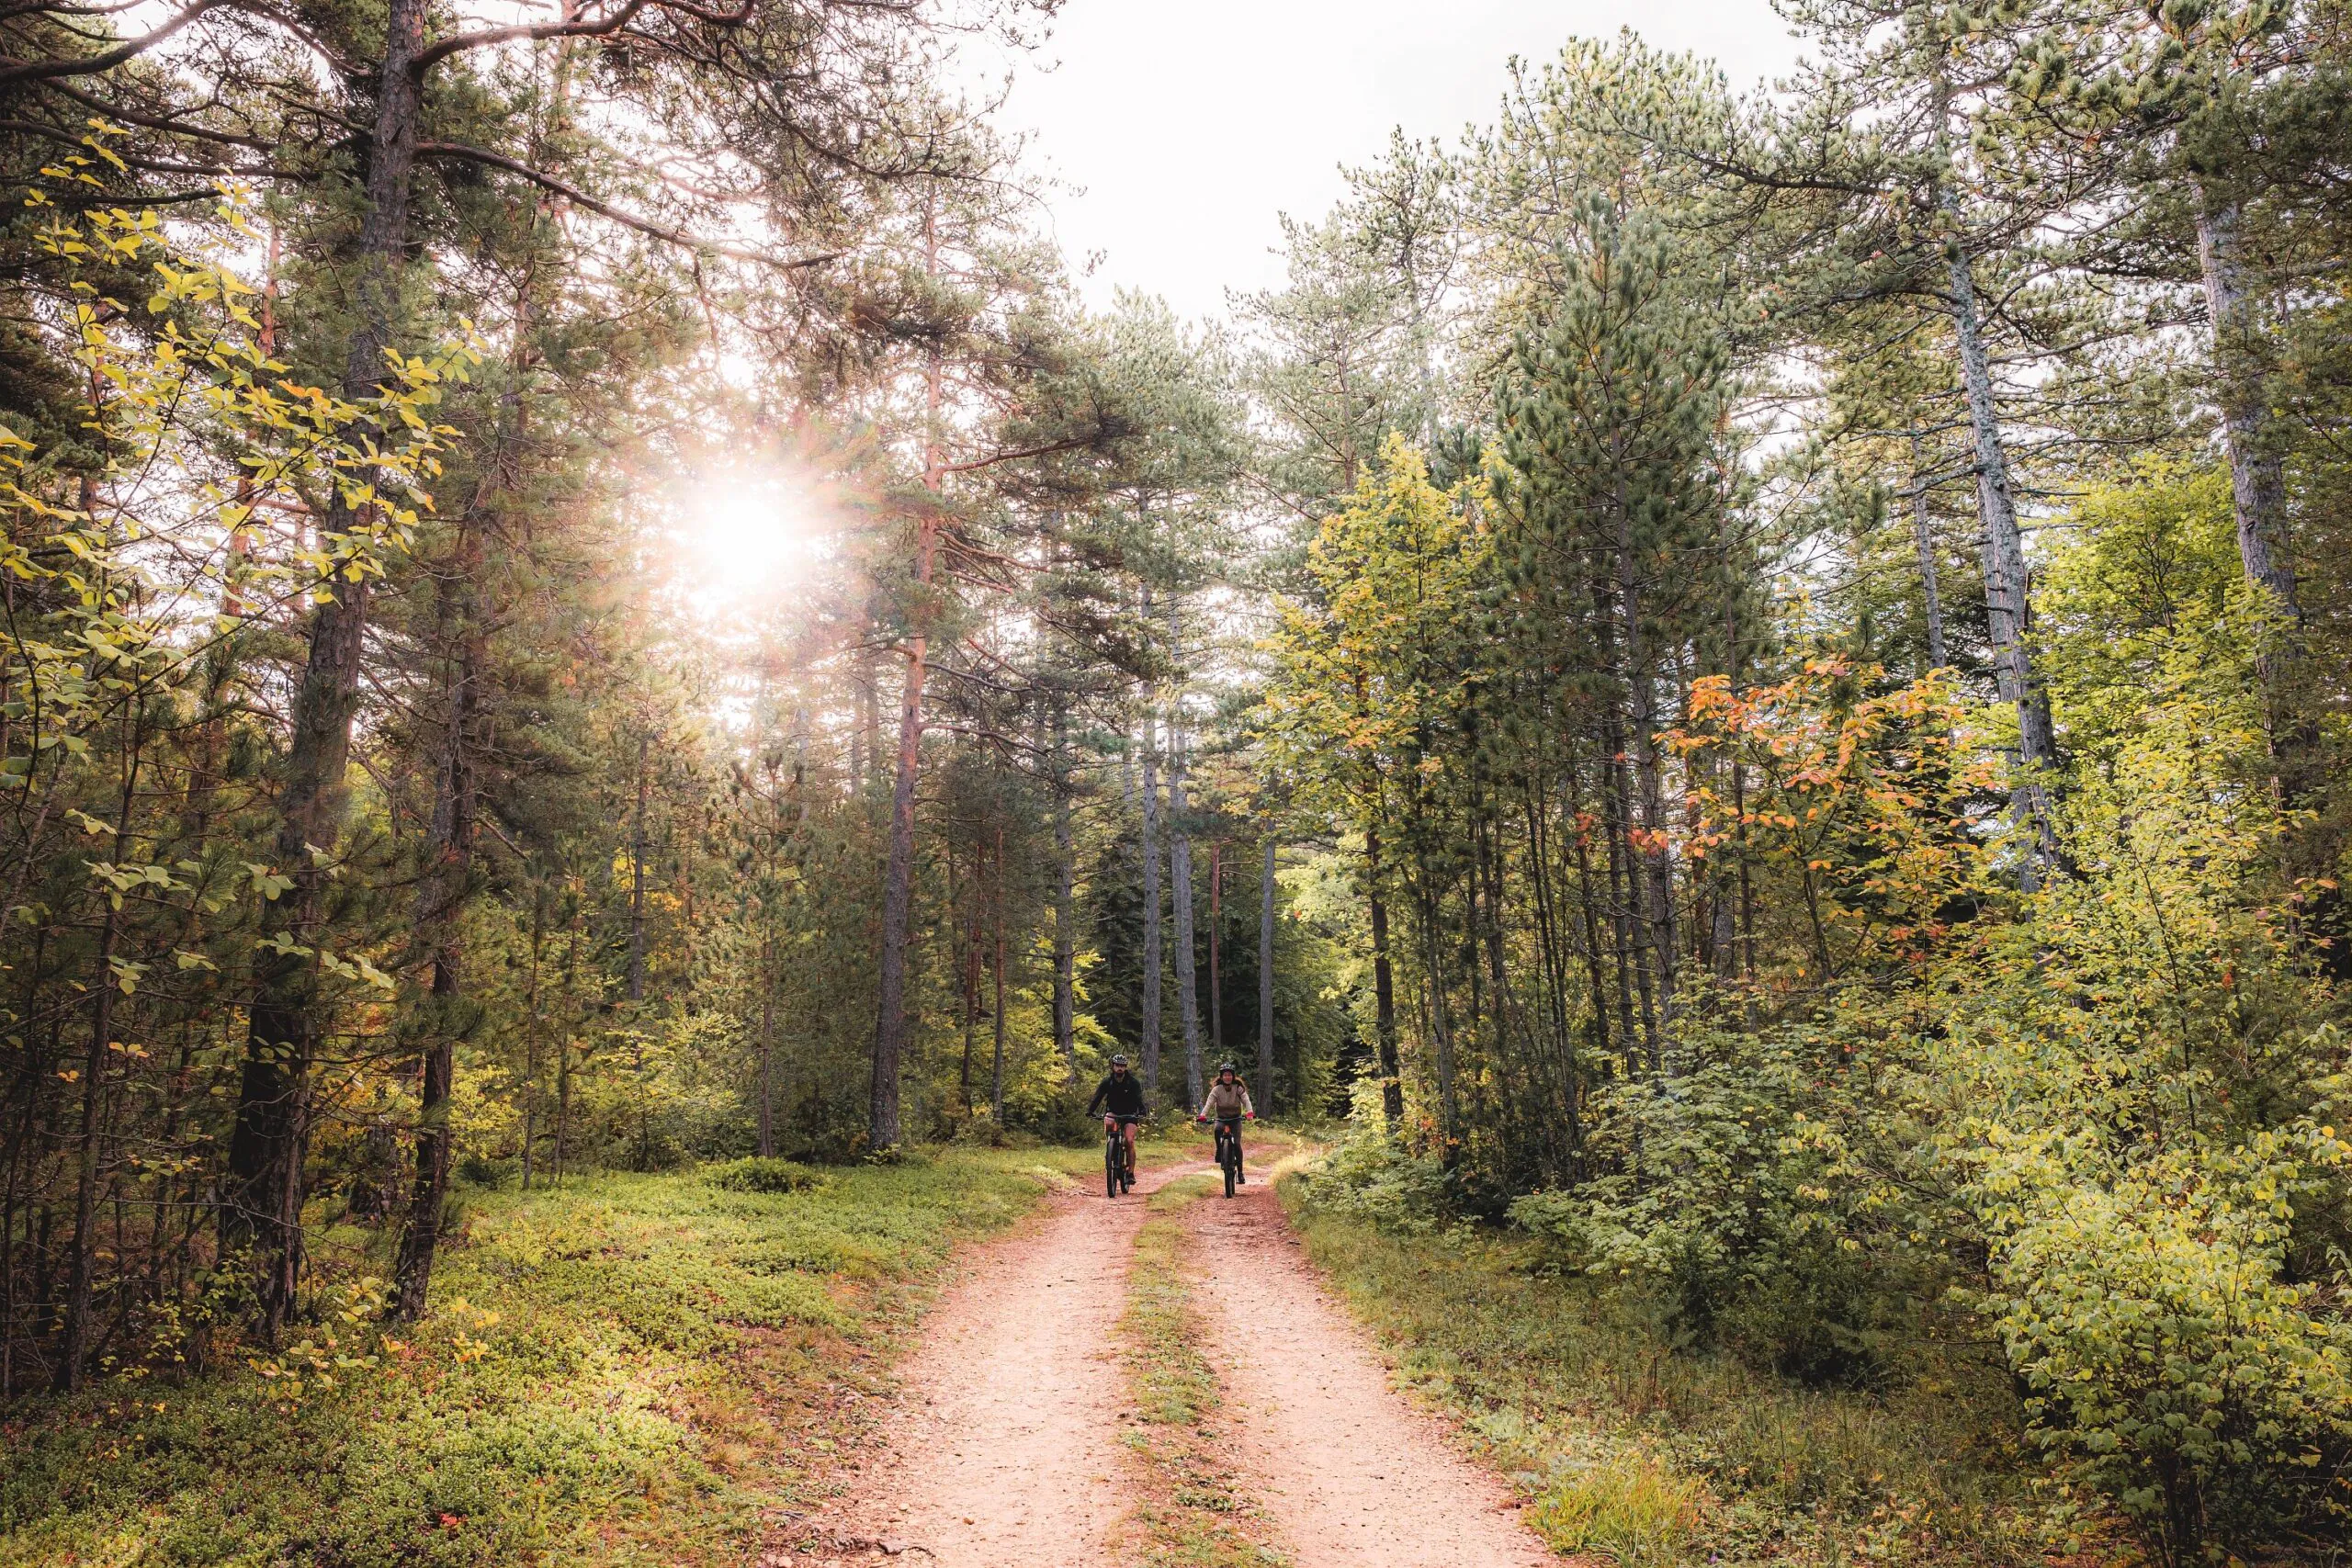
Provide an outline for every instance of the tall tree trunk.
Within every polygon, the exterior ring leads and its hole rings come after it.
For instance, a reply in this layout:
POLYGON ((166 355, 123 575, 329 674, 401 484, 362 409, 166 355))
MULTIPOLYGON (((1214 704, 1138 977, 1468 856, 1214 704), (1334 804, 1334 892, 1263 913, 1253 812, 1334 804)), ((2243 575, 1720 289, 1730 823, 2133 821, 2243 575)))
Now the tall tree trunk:
MULTIPOLYGON (((261 1333, 272 1340, 292 1308, 301 1254, 300 1216, 308 1069, 323 1030, 315 964, 300 953, 277 953, 257 959, 235 1120, 219 1215, 222 1252, 254 1254, 261 1333)), ((278 797, 275 860, 294 884, 278 908, 293 943, 315 949, 323 919, 326 863, 340 843, 345 768, 358 694, 371 581, 338 581, 310 614, 308 659, 292 703, 290 743, 278 797)), ((419 131, 422 83, 413 64, 424 45, 425 0, 388 0, 384 51, 377 88, 359 237, 358 323, 347 345, 343 389, 355 401, 369 397, 382 378, 407 233, 409 199, 419 131)), ((347 535, 361 524, 337 489, 331 497, 324 532, 347 535)))
POLYGON ((1143 914, 1143 943, 1140 1010, 1140 1065, 1146 1094, 1156 1100, 1159 1088, 1163 976, 1160 868, 1158 837, 1158 784, 1154 755, 1154 720, 1148 707, 1143 719, 1141 769, 1141 834, 1143 914))
POLYGON ((628 936, 625 986, 627 1000, 639 1002, 644 998, 647 952, 645 869, 650 849, 648 824, 650 723, 640 730, 636 769, 630 845, 631 874, 628 936))
POLYGON ((993 927, 993 985, 992 1008, 993 1057, 990 1097, 993 1125, 1001 1130, 1004 1123, 1006 1046, 1005 990, 1007 947, 1003 905, 1003 830, 1001 825, 997 831, 996 888, 992 903, 993 927))
POLYGON ((2015 808, 2032 833, 2035 847, 2021 862, 2020 879, 2030 891, 2058 862, 2055 829, 2047 796, 2046 774, 2057 762, 2053 724, 2046 692, 2034 673, 2026 642, 2030 615, 2028 571, 1969 258, 1959 239, 1962 229, 1958 200, 1948 186, 1938 190, 1938 203, 1953 232, 1945 255, 1950 301, 1969 412, 1982 527, 1980 552, 1998 694, 2018 713, 2019 779, 2015 808))
POLYGON ((1270 1115, 1275 1107, 1273 1077, 1274 972, 1277 844, 1269 826, 1263 836, 1259 933, 1258 1019, 1258 1082, 1270 1115))
POLYGON ((545 932, 545 885, 534 874, 532 884, 532 921, 529 943, 529 961, 525 1022, 526 1060, 523 1089, 522 1190, 529 1191, 533 1182, 539 1092, 538 1076, 544 1021, 541 993, 542 961, 545 932))
POLYGON ((1366 829, 1365 869, 1369 921, 1373 946, 1377 1066, 1381 1075, 1384 1119, 1392 1131, 1401 1124, 1404 1111, 1388 916, 1382 879, 1381 840, 1376 829, 1366 829))
POLYGON ((773 1103, 774 1010, 775 982, 774 975, 774 940, 763 937, 760 977, 762 990, 759 1032, 757 1133, 757 1154, 763 1158, 773 1157, 775 1152, 773 1103))
POLYGON ((1220 1061, 1226 1060, 1221 978, 1221 915, 1222 840, 1214 840, 1211 846, 1210 887, 1210 919, 1208 924, 1208 961, 1209 968, 1208 1010, 1211 1052, 1220 1061))
POLYGON ((1066 716, 1057 710, 1055 721, 1054 768, 1054 827, 1056 855, 1053 1019, 1056 1050, 1067 1072, 1075 1075, 1075 960, 1076 956, 1075 856, 1071 793, 1066 753, 1066 716))
MULTIPOLYGON (((2286 491, 2283 465, 2268 439, 2267 408, 2261 379, 2263 359, 2259 314, 2245 292, 2237 205, 2215 198, 2200 183, 2196 193, 2196 232, 2233 486, 2233 510, 2244 570, 2248 580, 2267 591, 2286 626, 2289 648, 2298 649, 2301 616, 2296 573, 2287 547, 2286 491)), ((2267 645, 2261 655, 2266 682, 2276 679, 2272 651, 2267 645)))
POLYGON ((979 914, 977 863, 967 917, 959 922, 954 915, 957 905, 956 863, 952 849, 947 855, 949 928, 954 936, 959 998, 961 1052, 958 1084, 960 1103, 967 1118, 972 1109, 971 1083, 973 1050, 980 986, 979 914))
POLYGON ((1679 953, 1673 901, 1673 875, 1658 739, 1656 673, 1648 658, 1632 522, 1621 484, 1617 499, 1619 592, 1626 660, 1624 678, 1631 701, 1634 762, 1642 841, 1627 840, 1641 877, 1643 913, 1655 976, 1657 1022, 1648 1032, 1650 1071, 1654 1076, 1665 1070, 1661 1039, 1672 1036, 1677 1021, 1675 1008, 1679 953))
MULTIPOLYGON (((921 762, 929 607, 920 600, 906 645, 898 754, 893 788, 877 980, 877 1015, 871 1067, 868 1142, 874 1151, 894 1148, 900 1141, 900 1074, 910 1030, 905 1006, 908 951, 911 919, 915 802, 921 762)), ((933 585, 945 473, 941 419, 944 401, 944 355, 934 343, 925 367, 926 432, 923 483, 926 493, 917 525, 914 578, 920 591, 933 585)), ((925 275, 935 277, 939 270, 935 190, 927 198, 924 216, 925 275)))
MULTIPOLYGON (((1184 1052, 1188 1110, 1201 1104, 1204 1092, 1197 981, 1189 807, 1185 793, 1186 741, 1182 726, 1181 686, 1171 694, 1169 712, 1170 882, 1174 920, 1175 977, 1184 1052)), ((1171 661, 1182 660, 1176 602, 1171 596, 1168 616, 1171 661)))
POLYGON ((1928 668, 1934 670, 1948 667, 1944 623, 1927 479, 1919 435, 1911 435, 1912 483, 1910 492, 1914 540, 1923 592, 1928 668))
POLYGON ((474 848, 477 793, 474 760, 481 666, 487 650, 474 591, 482 565, 477 519, 462 522, 446 586, 444 620, 454 624, 459 650, 448 692, 443 750, 427 849, 427 871, 419 889, 416 916, 419 931, 431 944, 430 1003, 421 1011, 426 1034, 412 1200, 395 1266, 393 1315, 413 1322, 424 1316, 446 1191, 451 1148, 449 1102, 463 986, 462 912, 469 892, 474 848))
MULTIPOLYGON (((75 1224, 69 1257, 67 1289, 53 1387, 62 1393, 78 1391, 84 1375, 94 1282, 96 1205, 101 1165, 101 1118, 103 1087, 110 1059, 114 1003, 119 989, 112 969, 119 929, 119 897, 110 897, 102 920, 94 971, 96 982, 88 1044, 82 1070, 80 1120, 76 1146, 75 1224)), ((127 739, 113 839, 126 855, 141 754, 143 723, 135 689, 126 724, 127 739)))

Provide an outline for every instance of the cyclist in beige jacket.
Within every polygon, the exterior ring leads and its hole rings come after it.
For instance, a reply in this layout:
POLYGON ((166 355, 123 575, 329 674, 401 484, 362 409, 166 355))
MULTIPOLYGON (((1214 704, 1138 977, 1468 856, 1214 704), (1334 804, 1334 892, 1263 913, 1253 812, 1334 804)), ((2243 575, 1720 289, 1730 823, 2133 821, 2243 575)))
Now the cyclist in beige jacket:
MULTIPOLYGON (((1245 1118, 1254 1119, 1254 1110, 1247 1087, 1239 1079, 1234 1064, 1228 1061, 1219 1065, 1216 1079, 1209 1089, 1196 1120, 1215 1122, 1217 1140, 1233 1137, 1237 1153, 1237 1168, 1239 1160, 1238 1122, 1245 1118)), ((1247 1179, 1245 1173, 1238 1178, 1245 1185, 1247 1179)))

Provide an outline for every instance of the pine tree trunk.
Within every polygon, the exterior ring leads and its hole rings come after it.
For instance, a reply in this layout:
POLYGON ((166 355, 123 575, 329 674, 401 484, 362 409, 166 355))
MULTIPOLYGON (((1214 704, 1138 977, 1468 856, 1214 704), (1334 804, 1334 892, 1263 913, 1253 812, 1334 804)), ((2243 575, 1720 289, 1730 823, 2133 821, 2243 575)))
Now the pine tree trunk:
MULTIPOLYGON (((102 921, 94 971, 96 980, 87 1048, 82 1070, 80 1120, 76 1145, 75 1220, 54 1386, 59 1393, 71 1393, 80 1388, 87 1352, 88 1323, 94 1286, 96 1205, 101 1164, 103 1087, 110 1059, 114 1004, 119 991, 112 966, 120 928, 119 900, 111 896, 102 921)), ((134 688, 130 694, 112 842, 128 847, 144 737, 139 690, 134 688)), ((29 1101, 38 1098, 32 1083, 25 1085, 29 1101)))
POLYGON ((775 1156, 773 1105, 774 1010, 773 942, 764 942, 760 976, 762 988, 758 1067, 757 1153, 763 1159, 775 1156))
POLYGON ((1054 828, 1056 854, 1053 1021, 1057 1053, 1073 1081, 1076 1068, 1074 1032, 1076 931, 1075 927, 1075 852, 1070 790, 1064 748, 1066 720, 1058 711, 1056 716, 1054 828))
POLYGON ((1404 1110, 1388 916, 1382 881, 1381 840, 1376 829, 1365 829, 1365 859, 1368 912, 1373 948, 1377 1066, 1381 1075, 1384 1118, 1391 1131, 1401 1125, 1404 1110))
POLYGON ((1207 930, 1209 983, 1207 1010, 1209 1022, 1211 1054, 1219 1061, 1226 1060, 1221 980, 1221 915, 1222 840, 1214 840, 1211 846, 1210 886, 1210 916, 1207 930))
MULTIPOLYGON (((1177 698, 1171 696, 1169 719, 1170 882, 1174 921, 1175 980, 1183 1043, 1188 1109, 1200 1105, 1205 1092, 1196 976, 1196 959, 1189 810, 1185 791, 1186 764, 1185 745, 1177 698)), ((1180 655, 1176 606, 1172 599, 1168 609, 1171 660, 1180 655)))
POLYGON ((1270 1115, 1275 1108, 1273 1069, 1275 921, 1276 916, 1276 842, 1270 829, 1263 838, 1259 936, 1258 1010, 1258 1080, 1270 1115))
MULTIPOLYGON (((928 639, 924 621, 919 617, 907 638, 899 739, 892 797, 877 981, 877 1013, 870 1080, 868 1145, 875 1153, 896 1147, 901 1140, 900 1075, 910 1031, 905 1004, 908 953, 912 909, 915 804, 920 770, 928 639)), ((933 585, 945 473, 942 427, 944 365, 941 349, 934 344, 925 367, 926 429, 923 484, 927 492, 917 525, 914 576, 919 589, 926 591, 933 585)), ((927 199, 924 215, 926 276, 936 276, 939 269, 934 190, 927 199)), ((918 606, 918 617, 928 615, 928 606, 918 606)))
POLYGON ((1946 638, 1927 479, 1918 435, 1911 437, 1913 481, 1910 493, 1915 547, 1922 584, 1928 670, 1943 669, 1948 665, 1946 638))
POLYGON ((470 518, 462 525, 450 579, 459 654, 449 692, 443 755, 427 850, 428 869, 418 895, 417 926, 432 943, 431 998, 422 1019, 426 1031, 413 1189, 408 1219, 395 1263, 393 1316, 417 1322, 424 1314, 452 1153, 449 1109, 458 1009, 463 994, 462 915, 471 879, 477 797, 474 755, 484 636, 473 592, 481 567, 479 536, 470 518))
POLYGON ((648 829, 650 727, 641 730, 636 767, 630 844, 631 875, 628 935, 625 985, 626 998, 633 1003, 644 999, 647 948, 645 883, 645 866, 650 849, 648 829))
POLYGON ((993 982, 992 1009, 993 1053, 990 1099, 993 1126, 1001 1130, 1004 1124, 1006 1041, 1005 992, 1007 945, 1002 906, 1003 849, 1003 830, 1000 825, 997 836, 997 889, 992 904, 993 922, 993 982))
MULTIPOLYGON (((253 1253, 262 1336, 273 1340, 293 1304, 301 1256, 300 1216, 308 1069, 323 1030, 313 963, 295 953, 271 953, 257 960, 238 1101, 219 1215, 222 1254, 253 1253)), ((295 943, 315 947, 324 916, 325 866, 312 855, 333 856, 341 839, 345 767, 358 696, 370 582, 339 581, 310 615, 308 660, 291 704, 291 739, 277 801, 277 865, 294 884, 277 911, 295 943)), ((356 400, 368 398, 382 378, 408 225, 409 197, 419 130, 422 84, 412 65, 424 45, 425 0, 389 0, 359 238, 359 322, 346 348, 344 394, 356 400)), ((330 502, 324 532, 349 533, 360 523, 336 491, 330 502)))
POLYGON ((1140 1010, 1140 1065, 1146 1094, 1156 1103, 1159 1088, 1163 972, 1160 868, 1158 837, 1158 784, 1154 755, 1154 721, 1148 709, 1143 719, 1141 769, 1141 836, 1143 913, 1143 943, 1140 1010))
MULTIPOLYGON (((1969 259, 1955 239, 1948 243, 1946 257, 1951 309, 1959 347, 1975 461, 1981 525, 1980 552, 1998 694, 2018 714, 2021 778, 2016 792, 2016 810, 2033 834, 2034 849, 2021 863, 2020 878, 2030 892, 2058 859, 2054 826, 2047 798, 2045 776, 2057 761, 2053 723, 2046 693, 2034 674, 2026 641, 2030 614, 2028 572, 1969 259)), ((1939 192, 1939 204, 1956 235, 1961 226, 1957 201, 1948 189, 1939 192)))

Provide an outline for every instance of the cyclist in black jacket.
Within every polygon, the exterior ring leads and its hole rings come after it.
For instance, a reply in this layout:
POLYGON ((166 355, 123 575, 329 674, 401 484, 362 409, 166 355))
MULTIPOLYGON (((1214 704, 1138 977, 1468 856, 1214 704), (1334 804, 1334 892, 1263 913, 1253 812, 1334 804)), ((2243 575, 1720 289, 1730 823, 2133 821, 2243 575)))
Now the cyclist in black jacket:
POLYGON ((1142 1085, 1130 1071, 1127 1057, 1122 1054, 1112 1057, 1109 1073, 1098 1087, 1087 1110, 1090 1117, 1100 1111, 1104 1114, 1106 1133, 1114 1123, 1122 1130, 1126 1146, 1126 1158, 1130 1171, 1135 1168, 1136 1124, 1148 1114, 1142 1085))

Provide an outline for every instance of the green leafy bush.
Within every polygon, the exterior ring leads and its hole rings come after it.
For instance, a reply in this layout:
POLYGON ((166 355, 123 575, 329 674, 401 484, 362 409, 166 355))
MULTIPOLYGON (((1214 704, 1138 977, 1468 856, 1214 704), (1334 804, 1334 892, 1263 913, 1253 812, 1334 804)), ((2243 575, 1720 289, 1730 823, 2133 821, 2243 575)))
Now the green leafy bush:
POLYGON ((823 1174, 797 1162, 775 1157, 751 1156, 711 1166, 703 1172, 706 1182, 725 1190, 763 1193, 787 1193, 815 1190, 825 1185, 827 1179, 823 1174))
POLYGON ((2288 1521, 2343 1523, 2348 1516, 2345 1468, 2352 1459, 2352 1329, 2313 1284, 2289 1280, 2280 1265, 2297 1191, 2311 1191, 2352 1154, 2329 1128, 2263 1134, 2239 1148, 2166 1157, 2098 1179, 2098 1152, 2057 1137, 1993 1134, 1975 1190, 1996 1232, 1991 1273, 2000 1336, 2027 1389, 2031 1435, 2054 1461, 2114 1499, 2167 1565, 2220 1559, 2227 1548, 2250 1553, 2288 1521))
POLYGON ((1906 1315, 1937 1265, 1910 1240, 1921 1230, 1915 1192, 1885 1179, 1828 1118, 1861 1102, 1884 1103, 1883 1067, 1831 1025, 1808 1025, 1757 1035, 1707 1040, 1708 1065, 1662 1086, 1643 1080, 1618 1084, 1596 1101, 1594 1156, 1605 1173, 1574 1188, 1531 1193, 1511 1206, 1513 1221, 1547 1242, 1555 1266, 1662 1291, 1668 1330, 1690 1342, 1727 1347, 1749 1365, 1814 1386, 1871 1386, 1895 1376, 1906 1315))
POLYGON ((1359 1118, 1351 1133, 1303 1179, 1309 1183, 1315 1204, 1387 1231, 1427 1232, 1456 1218, 1455 1190, 1440 1159, 1413 1154, 1386 1134, 1377 1122, 1359 1118))

